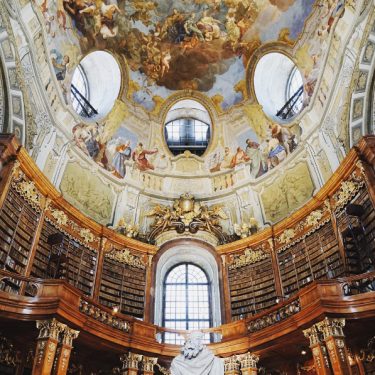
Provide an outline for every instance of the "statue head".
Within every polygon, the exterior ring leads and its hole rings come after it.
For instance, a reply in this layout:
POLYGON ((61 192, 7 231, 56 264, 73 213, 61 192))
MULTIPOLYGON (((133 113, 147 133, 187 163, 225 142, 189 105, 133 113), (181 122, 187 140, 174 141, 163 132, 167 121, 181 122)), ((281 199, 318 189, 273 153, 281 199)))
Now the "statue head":
POLYGON ((203 350, 204 346, 202 342, 203 338, 203 333, 201 332, 192 332, 188 337, 181 351, 185 358, 189 359, 196 358, 202 350, 203 350))

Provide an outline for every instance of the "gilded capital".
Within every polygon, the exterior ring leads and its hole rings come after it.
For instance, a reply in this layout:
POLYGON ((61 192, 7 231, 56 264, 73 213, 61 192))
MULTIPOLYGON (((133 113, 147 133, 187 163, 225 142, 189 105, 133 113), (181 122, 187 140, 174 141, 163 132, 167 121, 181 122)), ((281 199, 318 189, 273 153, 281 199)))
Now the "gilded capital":
POLYGON ((233 356, 225 358, 224 359, 224 370, 225 372, 234 371, 238 371, 240 368, 240 364, 238 360, 237 356, 233 356))
POLYGON ((139 366, 139 364, 142 360, 143 356, 138 354, 135 354, 130 352, 126 354, 125 354, 120 357, 120 360, 123 364, 123 369, 130 369, 128 368, 137 369, 139 366))
POLYGON ((314 347, 313 346, 321 343, 320 337, 320 333, 316 325, 313 325, 311 328, 304 330, 303 331, 304 336, 310 341, 310 347, 314 347))
POLYGON ((329 337, 344 337, 343 327, 345 326, 345 319, 343 318, 328 318, 327 316, 324 320, 316 324, 317 328, 323 335, 324 339, 326 339, 329 337))
POLYGON ((63 331, 64 331, 67 326, 66 325, 59 322, 54 318, 51 320, 40 320, 36 322, 37 329, 39 329, 39 334, 38 339, 46 339, 50 338, 54 339, 58 341, 59 337, 59 334, 63 331))
POLYGON ((63 342, 61 342, 65 345, 72 346, 73 340, 77 338, 80 332, 81 331, 74 330, 66 326, 65 331, 64 329, 63 342))
POLYGON ((143 360, 142 362, 143 366, 143 370, 146 371, 153 372, 154 370, 154 366, 156 365, 158 358, 154 357, 149 357, 143 356, 143 360))
POLYGON ((258 356, 255 354, 249 352, 241 355, 238 355, 237 357, 241 365, 241 369, 252 368, 257 368, 257 364, 259 360, 259 356, 258 356))

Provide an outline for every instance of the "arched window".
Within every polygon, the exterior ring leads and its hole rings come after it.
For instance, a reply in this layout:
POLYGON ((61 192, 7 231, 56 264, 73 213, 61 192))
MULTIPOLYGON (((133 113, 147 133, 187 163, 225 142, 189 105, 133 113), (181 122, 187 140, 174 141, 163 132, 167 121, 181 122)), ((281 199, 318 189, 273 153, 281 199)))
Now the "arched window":
MULTIPOLYGON (((163 321, 163 326, 174 329, 183 330, 196 330, 208 328, 212 325, 211 300, 210 296, 211 292, 211 286, 208 278, 205 272, 199 267, 191 263, 182 263, 172 268, 167 274, 164 281, 163 321)), ((166 332, 164 339, 165 343, 181 344, 183 340, 172 333, 166 332)), ((209 336, 205 339, 209 342, 209 336)))

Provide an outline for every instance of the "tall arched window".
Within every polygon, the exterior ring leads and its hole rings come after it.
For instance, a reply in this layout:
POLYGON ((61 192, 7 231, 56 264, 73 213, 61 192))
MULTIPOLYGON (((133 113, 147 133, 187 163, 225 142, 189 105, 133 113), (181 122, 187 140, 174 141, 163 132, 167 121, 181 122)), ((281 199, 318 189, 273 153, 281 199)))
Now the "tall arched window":
MULTIPOLYGON (((199 267, 190 263, 182 263, 172 268, 167 274, 164 281, 163 321, 163 325, 168 328, 183 330, 197 330, 211 327, 212 321, 211 307, 210 300, 211 286, 208 278, 205 272, 199 267)), ((172 333, 166 333, 164 339, 165 343, 182 344, 182 338, 172 333)), ((206 340, 209 341, 209 336, 206 340)))

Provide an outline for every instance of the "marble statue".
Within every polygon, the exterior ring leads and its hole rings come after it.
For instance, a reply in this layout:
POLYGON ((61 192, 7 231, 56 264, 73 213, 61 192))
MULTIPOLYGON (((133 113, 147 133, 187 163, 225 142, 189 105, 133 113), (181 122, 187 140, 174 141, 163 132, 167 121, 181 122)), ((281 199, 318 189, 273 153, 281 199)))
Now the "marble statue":
POLYGON ((214 356, 212 352, 202 343, 203 336, 203 332, 193 332, 188 337, 184 345, 181 350, 181 354, 173 359, 171 366, 171 375, 224 375, 224 362, 219 358, 214 356))

